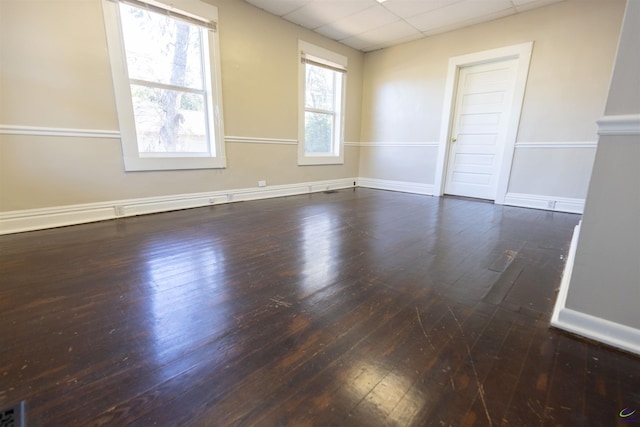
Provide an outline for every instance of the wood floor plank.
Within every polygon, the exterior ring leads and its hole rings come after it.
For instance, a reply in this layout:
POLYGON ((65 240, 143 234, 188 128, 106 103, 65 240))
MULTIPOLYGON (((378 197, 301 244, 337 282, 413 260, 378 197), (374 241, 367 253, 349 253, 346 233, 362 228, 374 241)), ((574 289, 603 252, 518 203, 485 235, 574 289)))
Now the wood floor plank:
POLYGON ((542 426, 545 408, 557 352, 559 333, 549 329, 547 320, 538 319, 533 327, 531 344, 527 357, 522 367, 521 371, 510 398, 509 405, 500 425, 507 426, 542 426))
POLYGON ((438 324, 428 332, 432 346, 421 343, 410 348, 402 363, 410 363, 405 371, 415 370, 416 378, 412 386, 394 408, 388 416, 389 420, 401 420, 411 424, 420 425, 433 419, 433 414, 443 402, 442 397, 442 392, 450 387, 453 381, 453 374, 459 370, 461 366, 465 364, 469 355, 467 341, 482 331, 492 318, 492 312, 482 309, 473 310, 463 306, 452 307, 449 302, 445 301, 447 311, 438 324))
MULTIPOLYGON (((351 412, 354 406, 366 396, 367 392, 374 388, 376 383, 383 382, 409 342, 422 337, 422 331, 416 317, 403 315, 408 310, 412 310, 412 307, 406 306, 395 316, 375 330, 347 353, 337 358, 321 374, 304 385, 300 382, 297 392, 286 400, 285 405, 287 409, 287 421, 295 425, 314 424, 323 424, 322 419, 341 417, 345 420, 355 418, 351 412), (311 405, 305 396, 315 396, 311 405), (343 397, 339 400, 331 398, 338 395, 343 397), (363 384, 374 381, 368 388, 363 384)), ((257 421, 259 424, 272 425, 282 422, 280 411, 272 411, 257 421)), ((429 306, 432 307, 438 303, 435 298, 431 298, 429 306)))
POLYGON ((500 425, 511 401, 511 397, 521 374, 522 368, 530 350, 532 336, 530 332, 531 324, 519 318, 513 322, 500 349, 497 353, 491 370, 482 383, 482 387, 476 395, 475 400, 464 419, 469 417, 484 420, 490 425, 500 425))
POLYGON ((543 426, 584 426, 587 421, 585 415, 585 403, 586 363, 587 344, 563 333, 559 339, 550 386, 544 413, 543 426))
POLYGON ((625 353, 620 353, 616 355, 617 361, 616 365, 618 375, 617 376, 619 388, 619 409, 617 419, 618 425, 627 426, 636 424, 640 424, 640 367, 636 356, 625 353), (629 416, 629 414, 634 411, 633 415, 629 416))
POLYGON ((619 412, 623 409, 620 402, 616 399, 619 388, 617 373, 617 352, 610 349, 594 345, 588 347, 587 352, 587 366, 585 390, 585 418, 590 425, 595 425, 612 426, 617 424, 619 420, 619 412), (605 361, 610 361, 614 363, 602 363, 605 361))
POLYGON ((622 424, 618 411, 640 403, 640 363, 637 357, 549 329, 548 323, 577 215, 544 212, 447 197, 439 198, 362 188, 222 205, 17 234, 0 236, 0 408, 24 400, 29 426, 110 425, 253 425, 428 426, 488 425, 488 412, 494 425, 515 426, 622 424))

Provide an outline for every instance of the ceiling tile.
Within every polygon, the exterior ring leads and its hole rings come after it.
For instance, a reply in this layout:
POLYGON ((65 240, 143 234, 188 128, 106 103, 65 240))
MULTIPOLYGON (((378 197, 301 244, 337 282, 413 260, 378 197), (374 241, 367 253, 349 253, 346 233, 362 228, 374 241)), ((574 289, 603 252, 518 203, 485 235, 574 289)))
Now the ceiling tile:
POLYGON ((337 28, 347 32, 350 34, 358 34, 366 32, 391 23, 399 21, 398 17, 380 5, 375 5, 375 6, 336 22, 333 25, 337 28))
POLYGON ((304 6, 313 0, 245 0, 249 3, 257 7, 265 10, 273 14, 280 16, 290 13, 304 6))
POLYGON ((323 26, 316 29, 315 31, 321 34, 334 40, 341 40, 348 37, 352 35, 347 29, 341 28, 336 27, 336 25, 332 23, 332 24, 323 25, 323 26))
POLYGON ((539 1, 540 0, 512 0, 512 3, 515 5, 513 6, 527 5, 525 4, 535 3, 539 1))
POLYGON ((487 22, 514 14, 515 12, 511 9, 506 9, 490 14, 471 18, 464 21, 458 21, 443 27, 439 27, 435 29, 428 31, 424 31, 422 35, 430 36, 467 27, 484 22, 487 22))
POLYGON ((548 5, 550 4, 557 3, 565 0, 513 0, 515 7, 518 12, 521 12, 548 5))
POLYGON ((404 21, 397 21, 348 38, 340 41, 346 44, 353 43, 363 46, 362 49, 366 51, 377 49, 381 47, 386 47, 395 44, 402 43, 406 41, 413 40, 423 37, 423 34, 404 21))
POLYGON ((387 0, 382 5, 393 13, 402 18, 407 18, 422 14, 427 12, 445 7, 462 1, 464 0, 387 0))
POLYGON ((376 0, 351 0, 347 1, 333 0, 315 0, 296 10, 282 17, 288 20, 311 29, 315 29, 324 25, 324 24, 334 22, 362 11, 377 5, 376 0))
POLYGON ((380 4, 375 0, 244 0, 249 3, 297 24, 362 51, 369 51, 460 28, 559 2, 565 0, 387 0, 380 4))
POLYGON ((366 49, 373 47, 372 43, 371 43, 356 36, 354 36, 347 39, 340 41, 344 44, 357 50, 360 50, 366 52, 372 49, 366 49))
POLYGON ((375 45, 374 45, 362 50, 365 52, 376 50, 393 46, 424 38, 424 36, 422 33, 418 33, 412 36, 408 36, 394 40, 386 40, 385 42, 375 45))
POLYGON ((449 6, 418 15, 407 19, 409 23, 421 31, 426 32, 430 32, 437 29, 451 26, 452 24, 461 23, 474 19, 504 11, 516 12, 510 0, 485 0, 481 1, 475 0, 465 0, 449 6))

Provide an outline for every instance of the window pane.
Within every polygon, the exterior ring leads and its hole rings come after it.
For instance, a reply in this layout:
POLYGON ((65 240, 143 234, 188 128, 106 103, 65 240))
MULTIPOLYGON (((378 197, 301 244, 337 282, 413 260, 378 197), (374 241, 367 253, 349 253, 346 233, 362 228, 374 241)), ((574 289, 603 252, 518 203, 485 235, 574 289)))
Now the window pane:
POLYGON ((202 29, 197 26, 121 3, 121 16, 129 76, 129 78, 198 89, 203 89, 201 35, 202 29))
POLYGON ((209 145, 207 139, 207 121, 204 95, 188 93, 136 85, 131 85, 131 89, 136 129, 139 151, 143 153, 209 153, 209 145))
POLYGON ((305 112, 305 152, 310 153, 332 153, 333 119, 333 115, 323 113, 305 112))
POLYGON ((335 81, 337 72, 321 67, 309 64, 306 64, 306 82, 305 105, 308 108, 322 109, 330 111, 334 111, 334 101, 335 81))

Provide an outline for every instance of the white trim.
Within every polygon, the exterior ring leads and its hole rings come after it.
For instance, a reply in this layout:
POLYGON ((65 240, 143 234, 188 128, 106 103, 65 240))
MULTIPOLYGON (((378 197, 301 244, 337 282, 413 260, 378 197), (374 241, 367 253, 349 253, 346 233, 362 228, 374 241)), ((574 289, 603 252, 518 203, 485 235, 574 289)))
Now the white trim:
MULTIPOLYGON (((575 228, 557 299, 550 322, 553 327, 616 347, 640 355, 640 330, 565 307, 569 289, 578 242, 581 224, 575 228)), ((640 135, 640 114, 619 116, 607 116, 597 122, 599 135, 616 136, 633 136, 640 135)))
MULTIPOLYGON (((324 67, 330 70, 340 72, 347 72, 346 63, 343 65, 327 60, 324 58, 320 57, 301 51, 301 60, 303 63, 317 66, 324 67)), ((327 51, 331 54, 334 52, 327 51)))
POLYGON ((579 237, 582 221, 581 219, 578 224, 574 227, 574 231, 572 237, 559 289, 551 320, 551 324, 553 325, 557 322, 560 310, 564 309, 566 302, 569 286, 573 270, 579 237))
POLYGON ((597 142, 518 142, 514 145, 516 149, 581 149, 585 148, 589 149, 593 149, 597 148, 597 142))
POLYGON ((249 188, 145 198, 120 200, 45 208, 3 212, 0 213, 0 235, 21 232, 113 219, 119 217, 132 216, 205 206, 231 202, 253 200, 295 195, 330 190, 354 187, 355 178, 344 178, 340 179, 280 185, 256 188, 249 188))
POLYGON ((234 136, 226 136, 224 140, 228 143, 239 143, 262 144, 290 145, 296 145, 298 144, 297 140, 293 139, 287 139, 265 138, 252 137, 234 136))
MULTIPOLYGON (((122 136, 119 130, 90 129, 70 128, 0 124, 0 134, 13 135, 25 135, 59 137, 73 137, 118 139, 122 136)), ((519 148, 562 149, 581 148, 597 148, 597 142, 517 142, 514 147, 519 148)), ((344 146, 369 147, 439 147, 440 142, 407 141, 401 142, 386 141, 374 142, 346 142, 344 146)), ((280 145, 297 145, 298 141, 294 139, 235 136, 224 136, 225 143, 269 144, 280 145)), ((621 135, 621 133, 614 134, 621 135)))
MULTIPOLYGON (((333 131, 332 141, 333 145, 331 152, 327 153, 306 153, 305 148, 305 112, 310 110, 305 107, 306 81, 306 64, 301 60, 298 65, 298 139, 297 162, 298 166, 327 165, 344 164, 344 137, 347 90, 347 73, 336 72, 341 80, 339 99, 334 93, 335 104, 333 109, 329 110, 334 119, 336 127, 333 131)), ((319 59, 323 59, 343 67, 346 71, 348 61, 348 57, 304 41, 298 40, 299 59, 306 55, 311 55, 319 59)))
POLYGON ((328 49, 316 45, 302 40, 298 40, 298 46, 301 58, 302 58, 306 55, 312 55, 316 61, 324 61, 335 66, 344 68, 346 71, 348 64, 348 57, 328 49))
POLYGON ((217 22, 206 19, 199 15, 175 8, 172 4, 168 4, 160 0, 118 0, 122 3, 124 3, 140 9, 144 9, 175 19, 183 21, 190 24, 200 26, 208 30, 215 31, 217 30, 217 22))
POLYGON ((640 330, 570 309, 566 307, 566 301, 573 270, 581 226, 581 221, 575 228, 568 254, 556 302, 550 322, 551 326, 631 352, 640 354, 640 330))
MULTIPOLYGON (((515 148, 524 148, 565 149, 597 148, 597 141, 587 142, 519 142, 515 143, 515 148)), ((383 142, 361 142, 358 144, 362 147, 440 147, 440 142, 423 142, 419 141, 413 142, 397 142, 385 141, 383 142)))
MULTIPOLYGON (((102 0, 103 15, 116 107, 121 136, 120 140, 123 154, 125 171, 151 171, 225 168, 227 163, 225 152, 222 100, 222 86, 220 74, 219 37, 218 31, 205 31, 202 40, 202 51, 210 59, 202 61, 206 94, 208 130, 211 154, 190 156, 178 155, 170 157, 166 156, 147 156, 139 152, 130 85, 131 81, 128 72, 118 4, 110 0, 102 0)), ((159 0, 163 3, 211 21, 217 22, 218 12, 216 7, 205 2, 189 0, 159 0)))
POLYGON ((60 128, 56 127, 29 126, 17 125, 4 125, 0 124, 0 134, 15 135, 29 135, 38 136, 61 137, 75 137, 98 138, 113 138, 117 139, 121 136, 119 131, 115 130, 89 129, 60 128))
MULTIPOLYGON (((26 135, 56 137, 76 137, 97 138, 118 139, 122 137, 120 131, 114 130, 88 129, 79 129, 35 126, 4 125, 0 124, 0 134, 13 135, 26 135)), ((271 144, 272 145, 297 145, 298 141, 294 139, 272 138, 249 137, 241 136, 224 136, 225 143, 271 144)), ((361 144, 358 142, 344 142, 345 146, 359 147, 361 144)))
POLYGON ((562 212, 583 214, 584 209, 585 199, 560 197, 556 196, 539 195, 516 193, 506 193, 504 200, 504 205, 562 212))
POLYGON ((554 327, 560 329, 594 340, 640 355, 640 330, 624 325, 564 307, 559 310, 557 318, 550 323, 554 327))
POLYGON ((614 136, 635 136, 640 135, 640 114, 629 114, 625 115, 605 116, 597 121, 599 135, 614 136))
POLYGON ((357 181, 358 186, 367 188, 387 190, 410 193, 426 195, 433 195, 433 185, 413 182, 399 181, 387 180, 371 178, 359 177, 357 181))
POLYGON ((414 142, 409 141, 407 142, 397 142, 386 141, 382 142, 361 142, 359 145, 362 147, 439 147, 439 142, 422 142, 418 141, 414 142))
POLYGON ((569 252, 560 283, 560 287, 551 318, 551 326, 628 351, 640 354, 640 330, 574 310, 566 307, 567 297, 577 250, 580 236, 580 229, 582 221, 574 229, 569 252))
MULTIPOLYGON (((67 137, 109 138, 118 139, 122 136, 119 130, 84 129, 79 129, 52 127, 11 125, 4 125, 0 124, 0 134, 17 135, 28 135, 58 137, 62 136, 67 137)), ((224 137, 226 143, 243 143, 268 144, 297 145, 297 140, 293 139, 260 138, 256 137, 231 136, 224 137)))
POLYGON ((514 86, 513 98, 507 130, 505 137, 505 142, 498 178, 495 200, 495 204, 504 204, 505 196, 507 192, 515 148, 515 143, 524 97, 533 46, 533 41, 515 45, 468 54, 450 58, 449 62, 443 107, 443 114, 440 135, 434 187, 435 195, 442 195, 444 191, 446 168, 447 162, 455 96, 455 92, 458 82, 459 70, 463 67, 509 59, 518 59, 518 64, 514 86))

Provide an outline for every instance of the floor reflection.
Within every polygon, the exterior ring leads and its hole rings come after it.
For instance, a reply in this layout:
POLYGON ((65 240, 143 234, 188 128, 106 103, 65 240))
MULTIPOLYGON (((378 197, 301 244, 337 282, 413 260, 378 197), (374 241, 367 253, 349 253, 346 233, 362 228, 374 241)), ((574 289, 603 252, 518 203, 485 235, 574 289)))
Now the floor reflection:
POLYGON ((171 236, 156 240, 144 249, 144 263, 149 279, 149 307, 153 321, 153 342, 157 363, 164 365, 184 355, 186 349, 196 348, 199 342, 210 338, 215 330, 223 331, 228 325, 232 307, 222 298, 213 298, 225 293, 226 263, 224 248, 207 236, 187 239, 177 239, 171 236))
POLYGON ((302 285, 306 291, 316 290, 334 282, 340 273, 342 239, 338 230, 342 224, 339 217, 326 209, 318 209, 318 214, 306 218, 302 226, 302 240, 303 256, 301 269, 302 273, 302 285))
POLYGON ((407 419, 407 411, 394 411, 402 400, 405 407, 410 402, 419 408, 422 396, 412 396, 417 390, 413 385, 416 379, 412 376, 392 369, 386 366, 364 361, 360 361, 350 372, 346 383, 347 397, 356 405, 365 407, 367 412, 376 414, 393 425, 400 424, 407 419), (403 420, 395 419, 402 416, 403 420))

